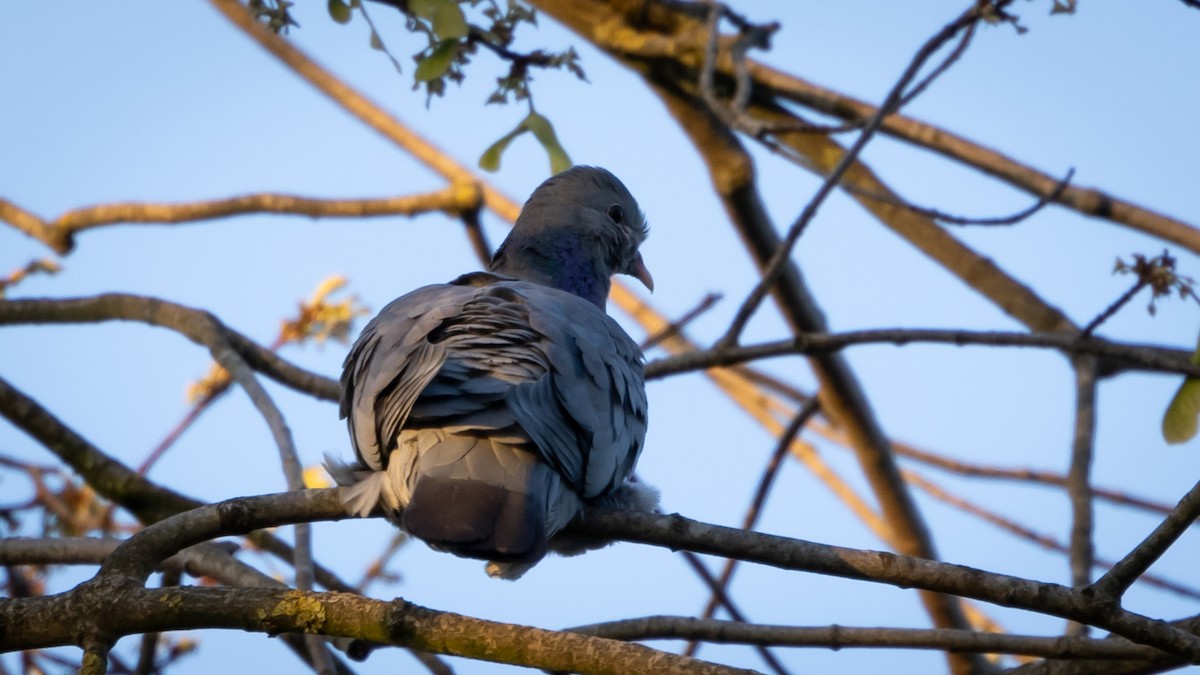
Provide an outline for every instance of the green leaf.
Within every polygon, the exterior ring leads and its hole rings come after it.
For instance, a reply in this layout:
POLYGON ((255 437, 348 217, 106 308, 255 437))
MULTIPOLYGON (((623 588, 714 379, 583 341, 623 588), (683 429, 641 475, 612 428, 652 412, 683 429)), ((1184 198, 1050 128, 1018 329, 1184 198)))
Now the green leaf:
POLYGON ((1162 422, 1162 431, 1164 439, 1169 443, 1176 444, 1186 442, 1196 435, 1198 427, 1198 416, 1200 416, 1200 380, 1192 378, 1187 378, 1180 387, 1167 409, 1162 422))
POLYGON ((493 172, 499 169, 501 156, 514 139, 525 132, 531 132, 547 152, 551 166, 551 172, 557 174, 571 167, 573 163, 559 142, 551 123, 547 118, 535 112, 531 112, 513 130, 494 143, 484 152, 479 161, 480 168, 493 172))
MULTIPOLYGON (((1197 434, 1200 411, 1200 379, 1188 377, 1182 383, 1165 412, 1162 423, 1162 434, 1167 443, 1176 444, 1188 441, 1197 434)), ((1200 346, 1191 356, 1191 362, 1195 365, 1200 365, 1200 346)))
POLYGON ((443 39, 459 39, 468 35, 468 25, 461 7, 456 3, 447 0, 432 19, 432 26, 436 35, 443 39))
POLYGON ((491 172, 499 171, 501 156, 508 146, 515 138, 528 130, 523 120, 516 128, 498 140, 488 147, 480 158, 478 164, 481 169, 491 172))
POLYGON ((370 34, 370 48, 381 51, 385 51, 384 45, 381 39, 377 33, 373 29, 370 34))
POLYGON ((436 36, 443 40, 463 38, 468 34, 468 26, 463 11, 455 0, 409 0, 408 7, 416 16, 429 20, 436 36))
POLYGON ((439 5, 443 4, 448 1, 452 2, 454 0, 408 0, 408 9, 414 14, 419 17, 431 20, 436 12, 439 5))
POLYGON ((552 174, 556 174, 566 170, 572 166, 572 161, 560 143, 549 119, 535 112, 531 112, 526 118, 522 124, 531 131, 546 151, 550 161, 552 174))
POLYGON ((448 39, 441 42, 433 49, 431 53, 418 63, 414 76, 417 82, 422 82, 432 80, 443 76, 449 69, 458 51, 458 40, 448 39))
POLYGON ((346 24, 350 22, 352 18, 352 11, 350 6, 341 0, 328 0, 328 11, 332 19, 339 24, 346 24))

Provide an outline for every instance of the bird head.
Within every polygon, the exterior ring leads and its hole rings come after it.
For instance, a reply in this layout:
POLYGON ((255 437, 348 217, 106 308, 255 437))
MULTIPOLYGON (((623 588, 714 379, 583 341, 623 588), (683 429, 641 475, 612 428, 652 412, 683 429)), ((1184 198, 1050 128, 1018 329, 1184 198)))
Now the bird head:
POLYGON ((492 271, 551 286, 583 297, 602 307, 607 296, 612 274, 625 274, 635 277, 653 292, 653 280, 638 249, 648 234, 646 220, 633 196, 615 176, 603 168, 578 166, 547 179, 537 188, 526 203, 512 231, 496 252, 491 265, 492 271))

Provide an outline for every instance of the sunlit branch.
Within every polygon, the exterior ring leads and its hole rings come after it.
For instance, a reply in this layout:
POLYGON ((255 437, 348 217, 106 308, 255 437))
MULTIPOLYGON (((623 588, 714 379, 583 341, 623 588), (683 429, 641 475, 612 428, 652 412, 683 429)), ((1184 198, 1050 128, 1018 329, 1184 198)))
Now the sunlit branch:
POLYGON ((404 197, 351 199, 319 199, 279 193, 257 193, 216 200, 180 203, 129 202, 98 205, 70 211, 49 222, 10 202, 0 199, 0 218, 61 254, 67 254, 74 248, 76 235, 90 229, 119 224, 179 224, 258 213, 301 215, 316 218, 344 217, 414 216, 431 212, 458 214, 478 209, 481 204, 481 194, 474 185, 463 182, 438 191, 404 197))
POLYGON ((720 346, 736 345, 746 324, 777 280, 790 259, 792 249, 820 206, 854 164, 864 148, 882 124, 883 118, 895 111, 901 103, 905 90, 927 60, 960 31, 972 26, 982 18, 978 6, 973 6, 923 44, 902 75, 893 86, 876 112, 864 126, 856 140, 847 148, 833 168, 827 173, 821 185, 793 223, 771 259, 764 265, 759 282, 742 304, 726 332, 716 343, 720 346))

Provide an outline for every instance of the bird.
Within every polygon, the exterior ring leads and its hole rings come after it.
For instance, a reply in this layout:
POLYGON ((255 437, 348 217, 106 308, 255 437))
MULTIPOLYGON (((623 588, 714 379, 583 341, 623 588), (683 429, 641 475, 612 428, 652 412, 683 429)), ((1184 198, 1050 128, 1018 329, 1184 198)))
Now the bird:
POLYGON ((512 230, 495 252, 487 271, 469 272, 449 282, 421 287, 390 302, 366 325, 344 361, 340 415, 346 419, 356 460, 352 465, 326 460, 348 512, 365 517, 379 507, 389 520, 437 550, 484 561, 489 576, 518 579, 551 550, 570 555, 609 543, 555 536, 587 506, 650 511, 658 504, 658 492, 632 475, 646 438, 647 410, 642 353, 637 344, 604 309, 613 274, 631 275, 653 292, 654 282, 638 249, 648 234, 645 216, 627 188, 609 170, 579 165, 546 179, 528 198, 512 230))

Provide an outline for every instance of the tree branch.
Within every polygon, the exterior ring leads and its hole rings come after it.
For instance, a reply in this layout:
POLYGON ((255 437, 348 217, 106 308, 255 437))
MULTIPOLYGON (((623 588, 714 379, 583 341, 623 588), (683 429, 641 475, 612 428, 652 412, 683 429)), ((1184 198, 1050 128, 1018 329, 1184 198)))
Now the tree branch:
POLYGON ((335 401, 340 397, 340 385, 334 380, 297 367, 225 325, 212 314, 155 298, 124 294, 104 294, 85 298, 0 300, 0 325, 36 323, 92 323, 116 320, 133 321, 171 329, 212 351, 226 342, 251 367, 281 384, 324 400, 335 401))
MULTIPOLYGON (((1151 646, 1200 664, 1200 638, 1180 628, 1122 610, 1097 593, 898 554, 851 549, 701 523, 677 515, 667 516, 646 513, 590 511, 568 529, 572 533, 625 540, 756 562, 782 568, 946 593, 1044 613, 1089 623, 1141 644, 1151 646)), ((26 620, 43 611, 63 612, 63 603, 79 601, 70 595, 115 593, 115 598, 147 598, 158 592, 142 588, 147 577, 159 563, 179 550, 212 538, 303 521, 347 518, 336 489, 322 489, 234 499, 192 510, 143 529, 115 550, 94 579, 67 593, 55 596, 0 601, 0 623, 10 628, 0 636, 0 649, 19 649, 75 643, 81 634, 59 622, 26 620)), ((293 598, 290 604, 274 604, 278 612, 266 622, 285 621, 287 626, 274 625, 274 629, 342 635, 389 643, 397 637, 355 633, 342 624, 313 624, 315 607, 305 608, 308 599, 355 602, 362 599, 337 593, 311 594, 263 589, 274 603, 293 598)), ((105 612, 101 618, 119 622, 123 633, 186 627, 175 624, 155 625, 139 612, 105 612)), ((244 620, 232 616, 215 625, 233 627, 227 622, 244 620)), ((201 604, 206 600, 204 594, 188 597, 201 604)), ((230 598, 229 594, 219 593, 209 597, 230 598)))
MULTIPOLYGON (((1072 584, 1077 587, 1084 587, 1090 584, 1095 555, 1093 539, 1093 498, 1090 476, 1093 454, 1093 444, 1096 422, 1097 366, 1095 357, 1084 357, 1073 360, 1076 385, 1076 412, 1070 464, 1068 469, 1066 487, 1071 506, 1072 520, 1069 542, 1069 562, 1072 584)), ((1068 624, 1067 635, 1084 638, 1087 634, 1087 626, 1079 623, 1068 624)))
POLYGON ((851 647, 881 647, 966 652, 1016 654, 1054 658, 1127 659, 1149 659, 1165 656, 1159 650, 1117 639, 1098 640, 1001 634, 948 629, 919 629, 833 626, 821 627, 803 627, 744 623, 733 621, 670 616, 652 616, 641 618, 586 625, 567 629, 573 632, 621 640, 684 639, 725 644, 830 648, 835 650, 851 647))
POLYGON ((69 211, 52 221, 47 221, 7 200, 0 199, 0 218, 63 255, 70 253, 75 246, 77 234, 94 228, 127 223, 180 224, 247 214, 264 213, 302 215, 314 218, 333 217, 413 216, 436 211, 456 215, 479 209, 482 197, 477 187, 469 183, 459 183, 439 191, 401 197, 369 199, 319 199, 279 193, 257 193, 216 200, 181 203, 128 202, 99 205, 69 211))
POLYGON ((1200 516, 1200 483, 1197 483, 1181 500, 1164 521, 1157 526, 1152 533, 1119 562, 1106 574, 1090 586, 1094 591, 1104 597, 1119 598, 1200 516))
POLYGON ((792 354, 818 354, 839 351, 855 345, 888 343, 900 346, 915 343, 946 344, 960 346, 996 346, 1049 349, 1058 350, 1069 356, 1094 356, 1104 360, 1105 374, 1131 369, 1200 376, 1200 366, 1190 363, 1190 353, 1182 350, 1146 345, 1133 345, 1094 338, 1084 339, 1065 333, 1017 333, 996 331, 990 332, 947 329, 877 329, 830 333, 802 333, 793 338, 748 346, 720 348, 687 352, 649 362, 646 367, 646 379, 657 379, 680 373, 735 365, 755 360, 792 354))

